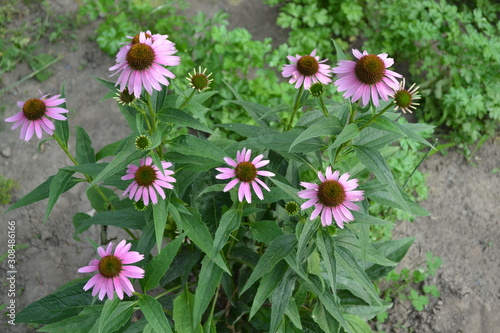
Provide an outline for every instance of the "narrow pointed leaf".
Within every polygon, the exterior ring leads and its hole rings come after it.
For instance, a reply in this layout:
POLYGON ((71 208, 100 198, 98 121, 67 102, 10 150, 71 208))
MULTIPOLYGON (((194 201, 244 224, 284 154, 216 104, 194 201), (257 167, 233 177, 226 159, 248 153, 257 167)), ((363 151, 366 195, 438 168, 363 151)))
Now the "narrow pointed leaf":
POLYGON ((54 177, 50 185, 49 194, 49 198, 47 206, 43 223, 46 222, 51 212, 59 197, 64 191, 68 184, 71 180, 74 173, 69 171, 59 170, 57 174, 54 177))
POLYGON ((96 162, 94 148, 92 147, 92 143, 90 138, 87 132, 82 128, 76 125, 76 154, 75 158, 78 164, 90 164, 96 162))
POLYGON ((144 292, 148 291, 158 286, 161 279, 165 274, 169 268, 181 245, 184 239, 185 234, 181 234, 162 249, 159 254, 154 257, 150 262, 148 262, 144 268, 145 270, 145 274, 144 278, 140 281, 143 287, 144 292))
POLYGON ((206 255, 202 262, 202 267, 200 272, 194 300, 193 313, 193 318, 192 326, 195 327, 200 324, 201 318, 215 294, 216 289, 221 280, 223 270, 219 267, 206 255))
POLYGON ((242 294, 251 286, 264 275, 270 271, 276 264, 290 254, 297 243, 295 235, 292 234, 280 236, 271 242, 268 248, 264 254, 259 261, 243 288, 241 289, 240 294, 242 294))
POLYGON ((332 135, 337 135, 341 133, 342 127, 338 118, 334 117, 330 117, 326 118, 320 118, 317 122, 310 126, 299 135, 292 143, 289 148, 289 152, 298 144, 312 138, 316 138, 321 136, 332 135))
POLYGON ((153 330, 157 333, 167 333, 172 332, 170 325, 163 311, 162 305, 154 298, 148 295, 140 295, 138 300, 139 306, 146 319, 153 330))

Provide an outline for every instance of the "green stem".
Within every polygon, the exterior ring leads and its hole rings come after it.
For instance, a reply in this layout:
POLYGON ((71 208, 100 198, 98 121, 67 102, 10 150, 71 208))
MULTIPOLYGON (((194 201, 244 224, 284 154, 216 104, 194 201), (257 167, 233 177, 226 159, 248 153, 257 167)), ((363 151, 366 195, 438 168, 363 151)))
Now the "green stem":
MULTIPOLYGON (((79 164, 74 157, 70 152, 66 144, 62 142, 62 141, 56 133, 54 133, 53 136, 54 138, 58 143, 61 148, 75 165, 79 165, 79 164)), ((114 209, 112 204, 107 197, 98 186, 94 186, 97 192, 106 203, 109 208, 109 210, 113 210, 114 209)), ((107 237, 107 226, 103 225, 101 227, 101 244, 102 244, 106 243, 107 237)), ((86 179, 89 184, 93 181, 92 177, 89 176, 85 174, 84 175, 86 179)))
POLYGON ((320 106, 325 116, 325 117, 329 117, 329 115, 323 100, 322 96, 321 95, 318 97, 319 103, 320 101, 320 106))
POLYGON ((154 297, 156 299, 158 299, 165 295, 166 295, 171 292, 175 291, 181 288, 182 288, 183 285, 181 284, 177 286, 165 291, 154 297))
POLYGON ((294 118, 300 106, 300 101, 304 91, 303 86, 301 86, 296 96, 296 100, 295 101, 294 106, 290 120, 288 125, 285 130, 286 131, 291 130, 294 118))
POLYGON ((139 112, 141 113, 144 119, 146 119, 147 127, 148 125, 148 130, 151 134, 152 130, 152 127, 149 118, 144 110, 140 109, 137 105, 133 104, 134 108, 139 112))
POLYGON ((195 94, 196 90, 194 88, 189 96, 188 96, 180 107, 179 109, 181 109, 181 110, 185 108, 188 104, 192 98, 195 94))
POLYGON ((156 129, 156 119, 155 112, 152 105, 151 97, 148 93, 147 96, 147 103, 151 120, 152 126, 153 127, 151 129, 153 134, 156 129))
POLYGON ((215 308, 218 297, 219 292, 220 288, 220 281, 218 285, 217 286, 217 287, 213 301, 210 312, 209 316, 207 320, 207 321, 209 324, 212 320, 213 315, 215 308))

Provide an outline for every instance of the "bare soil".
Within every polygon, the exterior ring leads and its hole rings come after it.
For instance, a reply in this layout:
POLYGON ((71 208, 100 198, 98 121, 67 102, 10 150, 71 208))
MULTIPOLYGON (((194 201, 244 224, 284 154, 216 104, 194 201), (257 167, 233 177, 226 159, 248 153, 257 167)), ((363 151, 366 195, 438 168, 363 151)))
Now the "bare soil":
MULTIPOLYGON (((445 333, 472 332, 496 333, 500 331, 500 317, 497 313, 500 306, 500 173, 491 173, 496 168, 500 168, 500 137, 489 140, 469 163, 457 150, 445 156, 437 154, 424 163, 423 169, 428 175, 429 199, 422 204, 433 216, 418 219, 412 223, 399 223, 395 231, 396 239, 414 235, 417 239, 400 267, 412 267, 415 263, 424 261, 426 252, 430 251, 443 259, 442 269, 429 282, 437 285, 441 293, 440 297, 431 301, 422 312, 414 311, 409 303, 396 302, 388 321, 382 328, 387 332, 441 332, 445 333)), ((0 255, 7 250, 7 221, 16 220, 16 243, 29 246, 17 252, 16 306, 18 312, 27 305, 51 293, 66 282, 79 277, 77 269, 86 264, 95 253, 83 237, 98 239, 99 231, 95 226, 84 233, 81 242, 73 239, 72 216, 77 212, 86 212, 91 210, 86 198, 84 185, 78 185, 59 199, 46 225, 42 224, 47 200, 3 214, 0 230, 0 255)), ((39 52, 65 56, 53 68, 56 74, 43 83, 31 79, 10 90, 2 97, 1 104, 5 106, 4 119, 18 111, 15 103, 37 95, 39 88, 44 93, 58 94, 63 81, 65 83, 71 130, 76 126, 85 127, 92 139, 96 150, 127 135, 127 127, 113 101, 98 102, 104 94, 100 84, 91 76, 106 78, 114 60, 100 51, 96 43, 92 41, 98 21, 79 28, 76 32, 77 39, 53 44, 42 41, 39 52)), ((27 142, 19 140, 19 130, 11 131, 10 126, 2 124, 0 135, 0 174, 16 180, 19 184, 13 200, 21 198, 56 172, 59 166, 72 164, 55 143, 50 141, 37 150, 38 138, 27 142)), ((222 8, 230 14, 231 27, 245 27, 258 39, 269 36, 282 43, 286 38, 286 32, 276 26, 277 9, 272 9, 257 0, 191 1, 194 5, 190 11, 203 10, 209 15, 222 8)), ((32 72, 23 63, 14 71, 3 75, 0 88, 8 86, 32 72)), ((76 2, 69 0, 50 0, 51 5, 55 13, 74 13, 78 7, 76 2)), ((7 326, 3 314, 0 320, 0 331, 29 332, 34 331, 23 325, 7 326)), ((1 283, 0 288, 0 305, 7 302, 7 284, 1 283)), ((74 150, 75 141, 73 136, 70 140, 70 150, 74 150)), ((5 260, 0 263, 2 271, 7 271, 5 260)), ((30 22, 30 16, 19 18, 30 22)))

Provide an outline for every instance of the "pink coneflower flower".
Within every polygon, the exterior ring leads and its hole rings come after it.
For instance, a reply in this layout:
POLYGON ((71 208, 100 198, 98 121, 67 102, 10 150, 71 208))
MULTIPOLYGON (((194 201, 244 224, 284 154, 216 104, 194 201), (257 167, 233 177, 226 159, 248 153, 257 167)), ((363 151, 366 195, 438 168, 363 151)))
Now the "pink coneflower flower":
POLYGON ((124 197, 128 192, 130 200, 138 201, 142 199, 146 207, 151 199, 152 204, 158 204, 157 192, 164 200, 166 197, 163 188, 174 189, 172 183, 177 181, 170 175, 174 175, 174 171, 166 169, 172 166, 173 163, 162 161, 163 171, 162 173, 157 166, 153 164, 153 159, 149 156, 140 160, 140 167, 130 163, 127 169, 127 173, 120 179, 125 180, 135 179, 134 180, 123 193, 124 197))
POLYGON ((338 79, 335 83, 339 92, 345 91, 344 98, 352 97, 352 103, 360 99, 362 106, 368 105, 370 98, 375 106, 379 106, 379 97, 388 102, 388 97, 400 85, 397 79, 403 76, 386 68, 393 66, 394 60, 385 53, 374 55, 368 54, 366 50, 361 53, 358 50, 352 49, 353 54, 358 60, 356 61, 340 60, 337 67, 333 68, 333 72, 337 74, 338 79))
POLYGON ((129 278, 144 278, 144 270, 139 267, 131 265, 125 266, 143 260, 144 256, 136 251, 129 251, 132 244, 122 240, 117 246, 112 255, 113 243, 110 242, 106 248, 102 247, 98 247, 98 253, 101 258, 100 260, 94 259, 90 261, 89 265, 78 269, 78 272, 82 273, 99 272, 89 280, 83 288, 85 291, 93 287, 92 296, 96 296, 99 292, 99 299, 102 300, 106 294, 111 301, 114 297, 114 290, 120 299, 123 299, 125 293, 131 297, 134 290, 129 278))
POLYGON ((175 44, 167 40, 161 35, 151 35, 141 32, 138 37, 134 37, 131 43, 123 46, 119 51, 116 57, 117 64, 108 69, 111 71, 117 71, 110 76, 121 72, 116 84, 120 86, 120 92, 126 88, 133 93, 136 98, 140 97, 143 86, 150 95, 153 89, 160 91, 161 89, 160 83, 168 87, 169 83, 166 77, 174 79, 175 75, 162 66, 174 66, 180 64, 180 57, 171 55, 177 52, 175 48, 175 44))
POLYGON ((302 182, 300 184, 307 189, 298 192, 299 198, 310 199, 300 206, 304 210, 314 205, 315 208, 310 217, 310 220, 314 220, 321 212, 321 221, 323 226, 328 226, 332 224, 332 216, 335 220, 340 229, 344 227, 344 222, 349 222, 355 220, 350 210, 358 211, 360 208, 352 202, 363 200, 364 191, 359 190, 355 191, 358 186, 358 180, 354 179, 348 180, 350 174, 346 173, 339 177, 340 172, 336 171, 332 173, 331 167, 327 167, 325 176, 319 171, 318 176, 321 181, 319 185, 314 183, 302 182))
POLYGON ((5 119, 6 122, 15 122, 12 129, 22 126, 20 134, 20 138, 26 141, 30 140, 34 133, 35 133, 40 140, 42 136, 42 129, 50 135, 52 135, 55 129, 55 125, 49 120, 49 117, 58 120, 66 120, 67 118, 61 114, 69 112, 67 110, 57 106, 66 102, 65 98, 58 98, 62 95, 55 95, 49 98, 45 98, 49 95, 44 95, 40 92, 42 96, 40 99, 34 98, 24 102, 19 101, 17 104, 22 110, 13 116, 5 119))
POLYGON ((216 170, 222 172, 215 177, 218 179, 224 179, 235 178, 226 185, 223 191, 226 192, 228 191, 241 182, 238 191, 238 198, 241 203, 244 197, 248 203, 251 203, 251 199, 252 195, 250 186, 252 187, 255 193, 260 200, 264 199, 263 193, 260 187, 261 186, 268 191, 270 191, 269 187, 261 180, 257 176, 271 177, 276 175, 274 173, 267 171, 257 170, 266 165, 271 161, 267 160, 263 160, 264 155, 257 155, 250 163, 251 149, 242 148, 241 154, 238 150, 236 156, 236 161, 228 157, 224 157, 224 161, 233 168, 216 168, 216 170))
POLYGON ((291 64, 284 65, 282 72, 282 77, 291 77, 288 83, 295 83, 295 88, 299 88, 302 84, 305 90, 309 89, 312 84, 318 81, 326 85, 332 81, 329 77, 331 73, 330 65, 322 64, 329 59, 325 59, 319 62, 319 56, 315 56, 316 52, 315 48, 310 55, 301 56, 297 54, 295 57, 290 55, 286 57, 293 63, 291 64))

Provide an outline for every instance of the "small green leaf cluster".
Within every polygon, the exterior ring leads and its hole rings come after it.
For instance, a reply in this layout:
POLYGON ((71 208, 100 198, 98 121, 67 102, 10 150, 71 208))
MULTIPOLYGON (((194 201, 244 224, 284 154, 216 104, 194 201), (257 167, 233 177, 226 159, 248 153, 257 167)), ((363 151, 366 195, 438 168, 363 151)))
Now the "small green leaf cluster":
MULTIPOLYGON (((409 300, 416 311, 423 311, 425 307, 429 302, 429 297, 432 296, 436 298, 440 297, 440 293, 436 285, 425 283, 428 278, 435 275, 443 261, 438 257, 433 256, 432 252, 427 252, 425 266, 417 265, 413 268, 409 269, 408 268, 402 269, 399 273, 395 271, 390 272, 385 279, 380 285, 383 298, 388 301, 392 301, 395 299, 402 301, 409 300)), ((387 312, 377 315, 377 322, 384 322, 388 317, 387 312)))
POLYGON ((292 49, 302 46, 307 51, 320 45, 323 51, 327 51, 330 38, 349 39, 351 45, 358 45, 372 53, 387 53, 407 62, 412 81, 420 85, 423 98, 422 108, 415 114, 420 118, 443 128, 450 140, 459 144, 466 154, 470 153, 468 146, 477 142, 484 136, 490 137, 498 127, 500 116, 500 82, 497 75, 500 70, 500 27, 497 23, 500 5, 489 0, 477 2, 472 5, 465 3, 456 4, 452 1, 414 0, 381 1, 371 0, 366 1, 268 0, 269 5, 280 5, 280 15, 276 23, 283 27, 292 28, 288 42, 292 49))
POLYGON ((11 197, 13 192, 18 186, 17 182, 15 180, 7 178, 4 176, 0 174, 0 204, 4 204, 2 205, 9 204, 11 201, 11 197))

